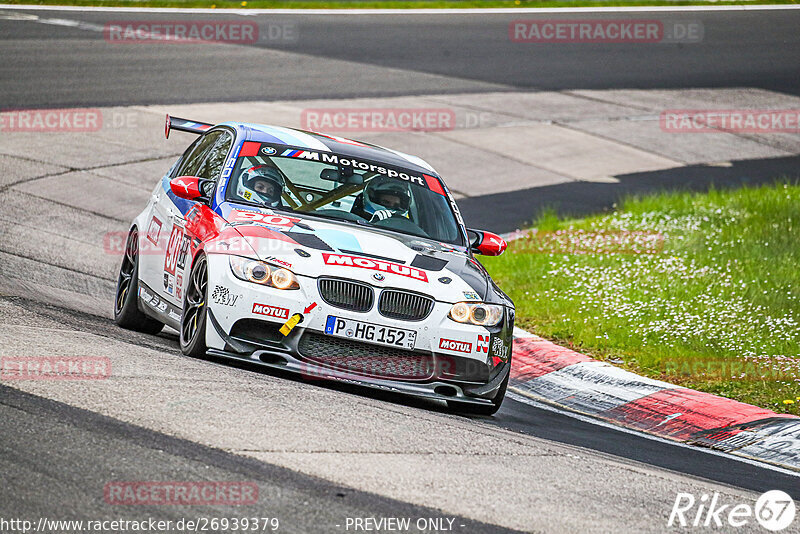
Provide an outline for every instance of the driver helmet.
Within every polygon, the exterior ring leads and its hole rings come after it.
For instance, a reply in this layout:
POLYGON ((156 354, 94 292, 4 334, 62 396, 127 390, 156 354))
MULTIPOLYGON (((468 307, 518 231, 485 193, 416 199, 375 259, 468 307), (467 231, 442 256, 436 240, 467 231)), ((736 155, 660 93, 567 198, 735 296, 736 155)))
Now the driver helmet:
POLYGON ((365 188, 363 200, 364 206, 364 210, 371 215, 379 214, 384 216, 397 216, 408 217, 408 211, 410 203, 410 194, 408 184, 399 180, 387 177, 378 177, 371 180, 365 188))
POLYGON ((278 170, 274 167, 266 165, 258 165, 249 168, 242 173, 237 190, 237 194, 241 197, 267 206, 274 207, 280 205, 284 184, 284 179, 278 170))

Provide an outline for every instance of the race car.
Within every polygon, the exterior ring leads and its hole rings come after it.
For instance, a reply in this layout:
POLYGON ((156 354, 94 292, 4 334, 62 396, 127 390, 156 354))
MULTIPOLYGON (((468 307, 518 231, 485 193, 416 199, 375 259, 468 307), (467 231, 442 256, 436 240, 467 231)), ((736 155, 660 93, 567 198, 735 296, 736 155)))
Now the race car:
POLYGON ((215 125, 167 116, 166 137, 173 129, 199 135, 155 186, 146 208, 131 222, 117 284, 114 309, 115 322, 122 327, 156 335, 166 325, 178 330, 181 352, 196 357, 207 355, 245 361, 298 374, 308 379, 336 380, 446 402, 453 411, 490 415, 500 409, 510 375, 515 304, 496 285, 473 254, 498 255, 505 251, 506 241, 491 232, 466 229, 452 194, 434 169, 420 158, 375 145, 334 136, 274 126, 228 122, 215 125))

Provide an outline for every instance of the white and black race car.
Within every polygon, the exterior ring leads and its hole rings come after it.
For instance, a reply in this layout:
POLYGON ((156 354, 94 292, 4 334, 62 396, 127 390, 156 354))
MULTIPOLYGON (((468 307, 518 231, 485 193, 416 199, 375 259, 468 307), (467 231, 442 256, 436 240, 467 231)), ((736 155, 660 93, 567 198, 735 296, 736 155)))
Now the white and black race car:
POLYGON ((495 413, 503 400, 509 378, 514 312, 513 303, 495 284, 473 254, 500 255, 507 244, 496 234, 466 229, 453 198, 435 170, 422 159, 381 147, 334 136, 279 127, 238 123, 206 124, 167 116, 166 135, 173 129, 200 134, 156 186, 146 207, 132 222, 116 289, 115 321, 123 327, 156 334, 166 324, 179 331, 181 351, 191 356, 211 355, 247 361, 313 378, 338 380, 445 401, 455 410, 483 414, 495 413))

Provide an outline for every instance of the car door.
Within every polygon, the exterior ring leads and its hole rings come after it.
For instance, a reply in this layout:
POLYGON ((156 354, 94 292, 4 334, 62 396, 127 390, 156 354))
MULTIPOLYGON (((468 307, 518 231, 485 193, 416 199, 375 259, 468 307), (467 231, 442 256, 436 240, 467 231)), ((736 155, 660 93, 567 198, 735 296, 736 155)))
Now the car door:
MULTIPOLYGON (((203 225, 205 219, 213 219, 217 217, 208 206, 195 201, 188 209, 181 209, 177 204, 169 215, 171 225, 170 236, 164 253, 163 274, 163 288, 166 296, 179 306, 183 304, 183 295, 188 279, 189 262, 192 256, 189 252, 194 250, 193 245, 205 240, 210 236, 205 233, 206 229, 215 227, 212 220, 203 225)), ((204 152, 201 163, 195 168, 193 162, 187 165, 185 173, 181 168, 176 176, 188 175, 188 170, 201 179, 218 182, 222 172, 223 166, 232 147, 234 138, 232 134, 225 130, 218 130, 210 133, 216 135, 211 146, 204 152)), ((213 191, 208 196, 213 199, 213 191)))
POLYGON ((140 232, 140 246, 139 269, 139 286, 147 286, 146 293, 140 296, 147 299, 155 306, 157 302, 160 307, 161 300, 158 296, 162 278, 162 264, 166 242, 163 237, 170 227, 166 222, 168 210, 163 204, 171 202, 166 190, 166 185, 170 179, 176 176, 179 169, 185 166, 189 156, 196 152, 204 137, 198 137, 184 152, 172 166, 168 172, 161 178, 151 194, 150 200, 140 232))
MULTIPOLYGON (((183 247, 188 248, 188 240, 184 239, 184 213, 191 209, 194 202, 176 197, 167 186, 158 188, 154 195, 153 209, 148 224, 147 238, 150 242, 151 253, 142 256, 140 263, 140 271, 149 288, 161 297, 160 310, 172 323, 179 319, 179 310, 182 304, 182 280, 179 280, 178 258, 183 247)), ((185 152, 181 160, 167 179, 179 176, 194 176, 201 172, 204 161, 222 135, 226 133, 220 130, 214 130, 198 138, 185 152)))

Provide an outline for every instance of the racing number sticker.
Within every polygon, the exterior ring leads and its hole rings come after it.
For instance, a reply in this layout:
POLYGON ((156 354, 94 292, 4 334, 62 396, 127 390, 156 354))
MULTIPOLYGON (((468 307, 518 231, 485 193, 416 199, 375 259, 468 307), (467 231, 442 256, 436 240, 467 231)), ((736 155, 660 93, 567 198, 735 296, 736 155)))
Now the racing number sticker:
POLYGON ((286 227, 291 227, 300 220, 299 218, 245 211, 238 210, 234 210, 228 218, 229 222, 251 222, 260 223, 271 226, 286 227))
POLYGON ((164 267, 164 271, 170 274, 175 274, 179 253, 179 248, 183 240, 184 228, 174 224, 173 226, 166 252, 164 267))

